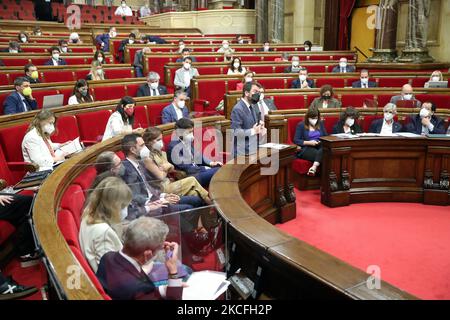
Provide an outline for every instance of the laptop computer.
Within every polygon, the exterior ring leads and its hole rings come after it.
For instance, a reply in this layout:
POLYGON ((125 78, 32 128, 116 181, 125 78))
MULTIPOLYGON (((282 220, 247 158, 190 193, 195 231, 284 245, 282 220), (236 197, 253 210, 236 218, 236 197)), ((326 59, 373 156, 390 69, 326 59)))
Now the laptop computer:
POLYGON ((63 106, 64 96, 63 94, 58 94, 56 95, 44 96, 43 101, 43 108, 52 108, 59 107, 63 106))
POLYGON ((448 81, 431 81, 429 82, 428 83, 428 87, 431 88, 447 88, 448 86, 448 81))

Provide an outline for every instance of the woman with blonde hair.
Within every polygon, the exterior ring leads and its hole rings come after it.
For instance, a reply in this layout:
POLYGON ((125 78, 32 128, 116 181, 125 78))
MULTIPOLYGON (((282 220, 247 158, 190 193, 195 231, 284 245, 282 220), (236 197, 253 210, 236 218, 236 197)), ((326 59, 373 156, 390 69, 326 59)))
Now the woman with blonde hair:
POLYGON ((101 259, 104 254, 113 251, 118 251, 122 249, 122 243, 118 234, 114 228, 124 221, 127 216, 128 207, 132 199, 132 193, 130 189, 123 180, 117 177, 108 177, 101 181, 94 190, 90 194, 83 212, 79 235, 80 246, 83 254, 94 271, 96 272, 101 259))
POLYGON ((167 156, 163 149, 162 131, 156 127, 151 127, 146 129, 143 136, 144 141, 148 150, 148 157, 142 159, 147 169, 155 179, 159 182, 160 186, 164 193, 176 194, 180 196, 198 196, 203 199, 205 203, 209 205, 212 204, 208 191, 202 187, 195 177, 182 177, 182 179, 177 180, 173 179, 181 172, 175 170, 175 167, 167 160, 167 156), (174 178, 170 178, 171 174, 174 178))
POLYGON ((443 75, 441 71, 437 70, 435 72, 434 70, 430 77, 429 81, 424 84, 424 88, 429 88, 429 83, 432 82, 444 81, 443 75))
POLYGON ((89 73, 86 77, 86 80, 90 81, 93 80, 97 81, 100 80, 105 80, 105 74, 101 63, 97 60, 93 60, 91 64, 91 68, 89 73))
POLYGON ((67 154, 60 150, 61 147, 71 142, 69 141, 63 144, 55 143, 51 142, 51 136, 56 130, 56 118, 52 111, 44 109, 37 113, 35 117, 32 121, 22 141, 22 150, 24 161, 36 164, 39 171, 51 169, 53 168, 54 163, 65 160, 67 154))

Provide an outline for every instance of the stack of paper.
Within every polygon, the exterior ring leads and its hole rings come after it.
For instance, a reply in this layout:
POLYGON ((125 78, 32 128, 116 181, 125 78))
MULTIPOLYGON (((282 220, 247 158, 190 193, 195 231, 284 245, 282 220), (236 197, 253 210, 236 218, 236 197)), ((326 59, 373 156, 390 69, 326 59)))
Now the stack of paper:
POLYGON ((215 300, 226 291, 230 283, 230 282, 226 280, 226 275, 225 273, 209 271, 203 271, 201 272, 194 272, 190 277, 187 282, 188 287, 183 289, 183 300, 215 300))
POLYGON ((62 146, 61 148, 56 151, 59 152, 64 152, 68 155, 70 155, 79 152, 83 150, 83 148, 80 142, 80 138, 78 137, 66 145, 62 146))
POLYGON ((278 150, 281 150, 289 147, 289 145, 281 144, 271 143, 268 143, 260 145, 261 148, 266 148, 278 150))

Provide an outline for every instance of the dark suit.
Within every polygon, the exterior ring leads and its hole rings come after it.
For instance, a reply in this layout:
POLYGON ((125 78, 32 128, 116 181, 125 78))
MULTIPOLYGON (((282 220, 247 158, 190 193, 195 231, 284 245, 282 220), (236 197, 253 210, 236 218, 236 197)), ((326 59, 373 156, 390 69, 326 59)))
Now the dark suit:
POLYGON ((259 48, 255 51, 260 52, 272 52, 275 50, 273 48, 269 48, 269 51, 264 51, 264 48, 259 48))
MULTIPOLYGON (((362 83, 359 79, 359 81, 356 81, 352 83, 352 87, 355 88, 362 88, 362 83)), ((369 81, 367 85, 369 89, 370 88, 374 88, 377 87, 377 83, 375 82, 369 81)))
POLYGON ((148 41, 149 42, 153 42, 157 44, 167 44, 167 41, 164 39, 160 37, 156 36, 152 36, 148 35, 150 36, 146 36, 146 38, 148 41))
MULTIPOLYGON (((140 86, 137 93, 137 97, 142 97, 151 96, 151 90, 148 84, 143 84, 145 85, 140 86)), ((168 94, 167 89, 165 86, 160 85, 157 90, 159 91, 159 95, 166 95, 168 94)))
MULTIPOLYGON (((53 60, 54 59, 50 59, 48 60, 43 64, 47 66, 52 66, 54 65, 53 60)), ((67 65, 67 62, 63 59, 59 58, 61 59, 58 59, 58 66, 63 65, 67 65)))
POLYGON ((38 79, 34 79, 26 75, 24 77, 28 82, 29 80, 30 84, 35 84, 40 83, 42 82, 38 79))
POLYGON ((104 47, 100 50, 107 52, 111 51, 110 50, 110 34, 108 33, 104 34, 101 34, 97 36, 95 40, 97 44, 101 46, 102 43, 104 43, 104 47))
MULTIPOLYGON (((382 128, 384 121, 384 119, 377 119, 373 121, 372 122, 369 131, 369 133, 381 133, 382 128)), ((402 132, 402 125, 399 123, 394 121, 392 129, 392 133, 402 132)))
POLYGON ((245 103, 242 99, 233 107, 231 114, 231 127, 234 131, 234 155, 247 155, 251 152, 252 154, 255 153, 258 147, 258 139, 257 135, 251 136, 251 130, 261 119, 257 106, 252 106, 253 110, 253 114, 249 107, 245 103), (241 143, 244 142, 244 145, 241 143))
MULTIPOLYGON (((411 117, 410 116, 410 121, 406 126, 406 131, 409 132, 417 134, 422 134, 422 120, 420 116, 421 115, 415 115, 411 117)), ((434 114, 431 119, 431 123, 433 124, 434 128, 435 129, 431 132, 428 133, 432 134, 445 134, 445 128, 444 121, 436 116, 434 114)))
MULTIPOLYGON (((293 89, 297 88, 301 88, 301 86, 300 79, 297 79, 292 82, 291 87, 293 89)), ((306 79, 307 82, 309 87, 311 88, 315 88, 314 80, 308 79, 306 79)))
MULTIPOLYGON (((143 271, 139 272, 129 261, 118 252, 108 252, 102 257, 96 274, 106 293, 114 300, 150 300, 161 299, 158 289, 150 279, 143 271)), ((181 300, 183 288, 181 287, 167 287, 166 295, 168 299, 177 300, 181 300)))
MULTIPOLYGON (((343 127, 345 123, 345 121, 341 121, 341 119, 333 128, 333 134, 339 134, 344 133, 344 131, 343 127)), ((358 134, 363 132, 360 126, 355 122, 355 123, 351 128, 351 134, 358 134)))
MULTIPOLYGON (((176 63, 182 63, 184 58, 178 58, 176 61, 176 63)), ((192 60, 193 63, 197 62, 197 59, 195 57, 191 56, 189 56, 192 60)))
POLYGON ((299 72, 301 68, 301 66, 300 66, 296 68, 294 70, 292 65, 284 69, 284 73, 299 73, 299 72))
MULTIPOLYGON (((304 142, 311 140, 309 135, 310 133, 309 127, 310 126, 306 127, 304 122, 300 122, 297 126, 294 138, 294 143, 302 148, 297 154, 298 158, 314 162, 321 162, 323 155, 322 145, 320 143, 317 147, 309 146, 305 146, 304 142)), ((320 121, 320 125, 319 128, 320 132, 320 136, 327 136, 328 134, 324 125, 323 121, 320 121)))
POLYGON ((182 141, 178 139, 179 140, 173 140, 169 143, 167 155, 168 155, 168 160, 179 170, 186 172, 190 176, 194 176, 199 182, 203 187, 207 188, 213 176, 219 169, 218 167, 210 168, 209 166, 212 161, 205 157, 201 153, 201 159, 198 155, 199 160, 196 157, 194 150, 194 146, 195 145, 191 144, 190 148, 182 143, 182 141), (198 160, 198 164, 195 162, 198 160))
POLYGON ((335 66, 332 70, 333 73, 342 73, 340 72, 348 73, 352 73, 356 71, 355 67, 351 65, 347 65, 347 67, 346 68, 342 68, 345 70, 341 71, 341 67, 339 66, 335 66))
MULTIPOLYGON (((176 107, 172 104, 163 109, 162 112, 162 123, 164 124, 173 123, 178 121, 177 114, 175 108, 176 107)), ((185 118, 189 118, 189 109, 185 106, 182 111, 183 117, 185 118)))
POLYGON ((124 39, 126 40, 122 40, 120 43, 118 51, 120 54, 119 58, 119 62, 124 63, 124 52, 127 45, 129 44, 128 39, 124 39))
POLYGON ((27 110, 25 110, 22 100, 22 98, 18 92, 14 92, 6 98, 3 105, 4 111, 3 111, 5 115, 8 114, 13 114, 34 110, 36 110, 38 106, 36 100, 31 100, 24 97, 23 98, 27 106, 27 110))

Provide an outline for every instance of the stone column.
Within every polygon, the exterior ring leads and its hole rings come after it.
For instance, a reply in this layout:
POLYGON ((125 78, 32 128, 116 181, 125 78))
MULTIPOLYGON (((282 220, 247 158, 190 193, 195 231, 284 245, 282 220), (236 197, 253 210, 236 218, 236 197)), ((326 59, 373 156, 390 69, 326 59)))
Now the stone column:
POLYGON ((435 60, 429 55, 427 46, 428 30, 428 23, 431 7, 431 0, 409 0, 409 5, 408 20, 406 41, 405 48, 402 52, 402 56, 397 59, 398 62, 407 63, 421 63, 432 62, 435 60))
POLYGON ((256 40, 259 44, 267 40, 269 35, 268 32, 268 1, 266 0, 256 0, 256 40))
POLYGON ((271 11, 273 15, 273 21, 271 33, 271 39, 267 39, 276 43, 284 43, 284 34, 285 22, 284 18, 285 6, 284 0, 271 0, 270 3, 271 7, 271 11))
POLYGON ((370 49, 374 52, 373 57, 369 58, 367 62, 378 63, 386 63, 393 62, 397 56, 396 48, 398 16, 399 4, 398 0, 381 0, 379 7, 379 12, 377 16, 377 23, 376 45, 374 49, 370 49))

